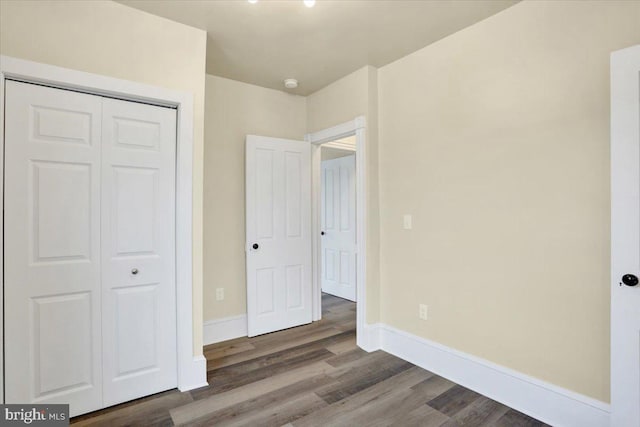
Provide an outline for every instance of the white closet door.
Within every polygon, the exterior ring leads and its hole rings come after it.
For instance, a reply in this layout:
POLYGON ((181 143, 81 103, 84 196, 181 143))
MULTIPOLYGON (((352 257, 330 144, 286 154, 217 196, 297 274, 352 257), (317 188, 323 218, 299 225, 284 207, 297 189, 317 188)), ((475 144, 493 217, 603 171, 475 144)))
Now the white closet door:
POLYGON ((310 144, 305 142, 249 135, 246 141, 246 207, 248 336, 254 336, 308 323, 312 321, 311 290, 311 249, 310 144))
POLYGON ((102 377, 100 313, 100 145, 101 97, 10 81, 6 81, 5 144, 5 280, 5 393, 7 403, 69 403, 72 416, 102 407, 102 377))
POLYGON ((321 208, 321 222, 322 234, 321 238, 322 262, 322 290, 327 293, 356 302, 356 194, 355 171, 355 154, 331 160, 322 161, 321 208))
POLYGON ((102 133, 102 258, 104 378, 104 401, 107 406, 172 388, 177 385, 176 344, 175 227, 175 170, 176 110, 113 99, 104 99, 102 133))

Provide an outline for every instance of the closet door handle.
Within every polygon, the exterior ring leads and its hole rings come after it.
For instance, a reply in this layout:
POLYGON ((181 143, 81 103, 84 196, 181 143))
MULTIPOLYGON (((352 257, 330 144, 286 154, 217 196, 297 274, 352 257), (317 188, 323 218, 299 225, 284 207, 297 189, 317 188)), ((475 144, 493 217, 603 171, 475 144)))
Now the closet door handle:
POLYGON ((138 270, 137 268, 133 268, 131 271, 132 276, 133 275, 137 275, 139 271, 138 270))

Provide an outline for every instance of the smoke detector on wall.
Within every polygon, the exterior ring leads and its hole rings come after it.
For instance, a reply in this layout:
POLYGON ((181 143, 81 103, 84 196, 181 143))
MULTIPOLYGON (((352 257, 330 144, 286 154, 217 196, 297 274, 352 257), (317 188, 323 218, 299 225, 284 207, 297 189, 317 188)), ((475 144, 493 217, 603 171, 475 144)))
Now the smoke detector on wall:
POLYGON ((298 87, 298 82, 297 80, 292 78, 289 78, 284 80, 284 86, 288 89, 294 89, 298 87))

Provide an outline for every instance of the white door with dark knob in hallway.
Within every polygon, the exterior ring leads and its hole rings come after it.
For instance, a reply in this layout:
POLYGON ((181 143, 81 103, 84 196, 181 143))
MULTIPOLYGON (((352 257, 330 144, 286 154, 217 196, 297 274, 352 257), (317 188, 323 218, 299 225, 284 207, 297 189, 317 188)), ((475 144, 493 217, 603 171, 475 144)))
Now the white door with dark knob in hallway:
POLYGON ((355 302, 356 297, 356 209, 355 154, 334 159, 322 161, 321 190, 321 251, 322 263, 321 267, 322 291, 355 302))

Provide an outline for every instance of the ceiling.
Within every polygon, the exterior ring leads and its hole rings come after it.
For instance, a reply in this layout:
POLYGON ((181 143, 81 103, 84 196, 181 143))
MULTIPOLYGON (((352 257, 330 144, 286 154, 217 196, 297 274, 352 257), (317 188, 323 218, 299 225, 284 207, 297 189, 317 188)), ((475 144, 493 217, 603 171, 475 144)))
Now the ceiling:
POLYGON ((275 89, 284 89, 283 81, 286 77, 299 79, 299 87, 289 92, 307 95, 366 65, 380 67, 503 10, 518 1, 511 0, 318 0, 313 8, 306 8, 302 0, 260 0, 254 5, 245 0, 118 0, 123 4, 207 31, 207 73, 275 89))

